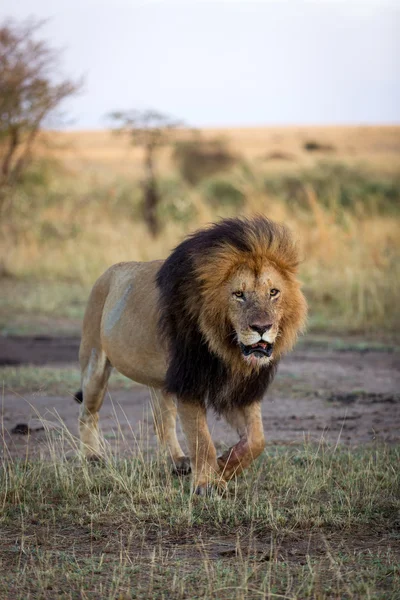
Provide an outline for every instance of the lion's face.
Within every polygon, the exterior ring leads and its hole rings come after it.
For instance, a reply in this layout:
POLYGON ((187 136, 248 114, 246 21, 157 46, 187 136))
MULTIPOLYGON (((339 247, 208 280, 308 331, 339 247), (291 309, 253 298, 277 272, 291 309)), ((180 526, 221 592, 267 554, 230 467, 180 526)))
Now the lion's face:
POLYGON ((274 353, 274 343, 279 334, 280 322, 284 311, 286 287, 286 281, 273 265, 269 264, 264 266, 261 272, 257 275, 248 268, 244 266, 234 274, 228 283, 226 291, 228 304, 228 319, 236 334, 236 342, 239 346, 243 359, 252 366, 261 366, 270 362, 274 353))
POLYGON ((169 363, 167 374, 167 391, 189 399, 203 396, 219 411, 228 410, 230 403, 247 404, 261 398, 273 376, 281 357, 293 348, 299 332, 304 328, 307 311, 307 305, 297 278, 299 259, 297 247, 287 227, 274 223, 261 215, 250 218, 227 219, 189 237, 180 244, 162 266, 157 276, 157 282, 160 292, 161 332, 168 343, 169 363))

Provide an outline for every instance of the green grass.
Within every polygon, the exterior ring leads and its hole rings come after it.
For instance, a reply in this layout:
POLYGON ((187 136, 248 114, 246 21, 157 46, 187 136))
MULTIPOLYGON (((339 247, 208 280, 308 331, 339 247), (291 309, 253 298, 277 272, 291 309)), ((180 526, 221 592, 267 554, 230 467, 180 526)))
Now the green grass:
POLYGON ((162 455, 121 460, 110 456, 103 468, 64 459, 55 452, 49 462, 3 461, 0 472, 0 564, 3 575, 0 581, 0 598, 82 598, 123 599, 170 598, 243 599, 270 598, 307 599, 368 598, 395 599, 400 588, 399 549, 400 480, 399 471, 400 449, 383 447, 349 450, 321 445, 292 448, 270 448, 251 470, 236 482, 231 482, 229 497, 201 499, 190 496, 189 479, 173 479, 162 455))
POLYGON ((383 176, 374 172, 362 165, 356 166, 350 166, 339 162, 323 160, 311 168, 295 173, 287 173, 275 175, 270 174, 265 177, 264 185, 267 192, 282 197, 295 210, 300 208, 310 210, 306 189, 307 185, 312 187, 322 205, 333 210, 340 220, 343 209, 362 215, 369 214, 398 215, 400 204, 400 175, 393 177, 383 176))
MULTIPOLYGON (((59 335, 80 336, 82 321, 91 286, 75 282, 68 282, 61 280, 46 280, 9 278, 1 280, 0 315, 0 335, 27 335, 44 334, 54 336, 59 335)), ((323 297, 324 293, 322 287, 315 295, 310 284, 305 286, 305 293, 310 305, 308 331, 314 335, 316 345, 323 344, 327 334, 331 334, 327 343, 332 346, 332 333, 345 337, 354 334, 354 339, 342 342, 337 341, 338 349, 344 349, 349 343, 349 349, 359 349, 363 346, 373 349, 398 346, 397 307, 388 310, 386 325, 382 315, 381 328, 372 321, 363 326, 355 315, 352 323, 348 323, 348 315, 344 306, 349 292, 338 303, 323 297), (356 341, 359 335, 362 334, 363 341, 356 341)), ((312 337, 307 336, 306 343, 313 343, 312 337)))
POLYGON ((320 349, 337 351, 362 352, 370 351, 379 352, 400 352, 400 347, 398 344, 398 339, 395 331, 392 336, 387 333, 384 335, 365 338, 360 336, 334 336, 322 333, 317 334, 309 333, 299 338, 298 347, 303 348, 320 349))
POLYGON ((9 335, 44 333, 54 335, 59 334, 80 335, 81 324, 90 290, 91 289, 76 282, 56 281, 41 281, 25 279, 6 278, 1 281, 0 314, 0 334, 9 335))
MULTIPOLYGON (((24 392, 28 389, 32 393, 40 392, 42 395, 57 394, 63 395, 76 392, 79 388, 80 384, 80 370, 78 366, 74 367, 16 366, 8 366, 4 367, 0 367, 0 384, 6 394, 11 391, 24 392)), ((109 381, 112 388, 122 388, 131 389, 134 384, 133 382, 114 370, 109 381)))

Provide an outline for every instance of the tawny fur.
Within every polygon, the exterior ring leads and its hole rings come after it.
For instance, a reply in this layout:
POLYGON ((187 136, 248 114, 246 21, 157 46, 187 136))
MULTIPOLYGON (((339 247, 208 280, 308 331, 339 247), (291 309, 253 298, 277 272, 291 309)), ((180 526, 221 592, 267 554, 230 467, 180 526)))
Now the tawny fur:
POLYGON ((92 291, 84 319, 80 355, 83 401, 80 417, 80 431, 83 451, 88 456, 98 456, 101 451, 97 414, 103 400, 111 367, 137 382, 159 389, 159 405, 155 411, 157 430, 177 469, 187 471, 187 462, 176 437, 175 420, 178 411, 188 444, 195 486, 202 494, 210 482, 226 480, 241 471, 261 452, 264 445, 260 403, 264 392, 272 379, 281 356, 291 349, 305 323, 306 303, 297 280, 298 254, 288 230, 262 217, 250 220, 236 219, 224 221, 185 240, 166 261, 120 263, 112 267, 98 279, 92 291), (207 405, 223 414, 240 435, 240 442, 218 460, 207 428, 206 417, 207 405), (268 321, 273 352, 270 359, 244 358, 238 342, 251 343, 255 334, 251 324, 255 318, 268 321), (235 295, 238 287, 249 301, 238 301, 235 295), (270 289, 280 288, 278 297, 270 297, 270 289))

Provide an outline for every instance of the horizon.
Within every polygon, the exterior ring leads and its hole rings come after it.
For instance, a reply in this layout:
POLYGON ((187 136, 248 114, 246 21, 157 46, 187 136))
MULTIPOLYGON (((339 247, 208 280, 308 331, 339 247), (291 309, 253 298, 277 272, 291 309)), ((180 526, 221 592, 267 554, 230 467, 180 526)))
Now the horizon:
MULTIPOLYGON (((351 129, 362 128, 371 129, 378 128, 395 129, 400 128, 400 119, 399 122, 387 123, 317 123, 278 123, 270 124, 266 123, 262 124, 243 125, 239 124, 229 125, 204 125, 197 127, 183 124, 176 129, 191 131, 192 130, 217 131, 224 130, 228 131, 233 130, 248 130, 271 129, 334 129, 351 129)), ((89 128, 82 127, 45 127, 42 131, 46 132, 69 133, 97 133, 108 132, 113 133, 113 128, 105 126, 98 126, 89 128)))

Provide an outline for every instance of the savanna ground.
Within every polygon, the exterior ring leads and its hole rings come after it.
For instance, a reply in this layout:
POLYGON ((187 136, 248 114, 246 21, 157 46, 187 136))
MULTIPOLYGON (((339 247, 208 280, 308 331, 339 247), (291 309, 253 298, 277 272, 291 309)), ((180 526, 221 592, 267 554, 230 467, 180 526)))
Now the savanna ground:
MULTIPOLYGON (((400 128, 278 128, 229 131, 228 143, 239 156, 233 167, 190 185, 183 180, 166 148, 159 154, 162 234, 155 240, 148 234, 140 216, 140 151, 104 132, 48 134, 52 159, 45 150, 18 187, 6 193, 1 222, 0 377, 2 384, 0 519, 0 598, 143 598, 252 598, 400 598, 400 403, 399 340, 400 250, 400 128), (114 374, 101 413, 106 465, 102 467, 81 463, 77 451, 77 405, 71 396, 79 386, 77 355, 81 319, 91 283, 109 264, 121 260, 162 258, 187 232, 221 215, 261 213, 288 223, 298 236, 304 259, 300 272, 310 307, 309 330, 292 354, 286 357, 263 405, 267 450, 243 476, 231 484, 228 498, 191 498, 188 478, 173 478, 166 457, 157 452, 152 420, 150 391, 114 374), (319 147, 307 151, 304 144, 317 141, 319 147), (11 433, 19 423, 26 434, 11 433)), ((210 424, 217 447, 222 450, 235 441, 235 434, 211 415, 210 424)))

